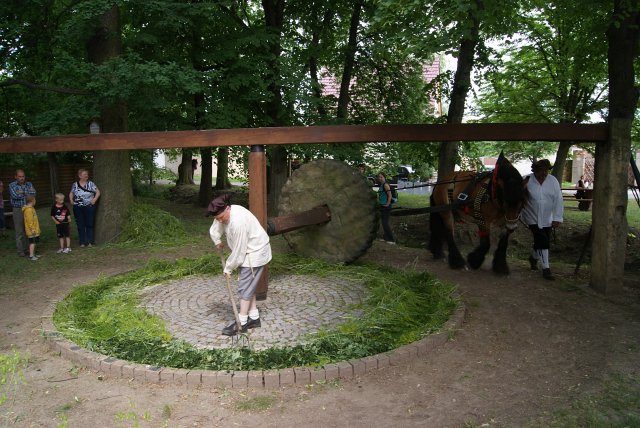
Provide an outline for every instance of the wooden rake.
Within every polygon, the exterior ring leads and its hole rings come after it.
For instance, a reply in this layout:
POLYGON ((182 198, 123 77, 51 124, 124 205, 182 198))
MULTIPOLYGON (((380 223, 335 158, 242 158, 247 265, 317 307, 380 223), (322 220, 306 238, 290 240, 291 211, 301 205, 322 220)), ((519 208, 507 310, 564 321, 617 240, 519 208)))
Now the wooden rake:
POLYGON ((236 335, 231 337, 237 341, 241 331, 241 323, 233 292, 231 288, 230 279, 224 273, 225 261, 224 256, 222 248, 219 252, 220 259, 223 272, 223 276, 225 277, 225 282, 228 293, 229 298, 233 311, 236 323, 236 335))

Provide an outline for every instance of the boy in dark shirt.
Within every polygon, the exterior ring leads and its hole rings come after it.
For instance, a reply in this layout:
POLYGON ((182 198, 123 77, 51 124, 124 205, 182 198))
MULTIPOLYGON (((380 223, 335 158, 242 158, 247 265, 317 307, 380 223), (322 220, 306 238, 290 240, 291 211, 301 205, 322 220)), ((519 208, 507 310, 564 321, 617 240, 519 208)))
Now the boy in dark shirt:
POLYGON ((51 216, 56 225, 56 232, 59 242, 60 247, 57 251, 58 254, 71 252, 70 243, 70 211, 64 203, 64 195, 60 193, 55 193, 55 202, 51 209, 51 216))

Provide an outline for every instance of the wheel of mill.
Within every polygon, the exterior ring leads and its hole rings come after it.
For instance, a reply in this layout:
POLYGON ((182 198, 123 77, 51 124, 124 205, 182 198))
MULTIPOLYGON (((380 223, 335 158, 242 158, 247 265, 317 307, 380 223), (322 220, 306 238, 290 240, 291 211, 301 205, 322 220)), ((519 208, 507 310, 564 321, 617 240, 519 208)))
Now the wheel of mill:
POLYGON ((342 162, 328 159, 323 159, 304 164, 296 170, 284 185, 278 207, 279 215, 286 215, 311 209, 326 204, 331 212, 331 221, 322 225, 310 226, 283 235, 296 253, 307 256, 320 258, 332 262, 350 263, 365 253, 375 239, 377 228, 378 214, 376 196, 360 173, 356 170, 342 162))

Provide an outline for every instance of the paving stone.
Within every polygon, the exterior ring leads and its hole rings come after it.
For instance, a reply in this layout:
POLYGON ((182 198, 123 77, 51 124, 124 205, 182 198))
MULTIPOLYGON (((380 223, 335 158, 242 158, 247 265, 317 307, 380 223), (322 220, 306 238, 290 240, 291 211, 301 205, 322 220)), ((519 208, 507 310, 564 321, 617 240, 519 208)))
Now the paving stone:
POLYGON ((312 384, 317 382, 318 381, 325 381, 326 379, 326 372, 324 368, 313 368, 309 370, 310 379, 310 383, 312 384))
POLYGON ((354 360, 350 360, 348 361, 351 365, 353 369, 353 376, 360 376, 366 373, 366 371, 365 362, 361 359, 356 359, 354 360))
POLYGON ((342 379, 352 379, 354 374, 353 370, 353 366, 348 362, 339 362, 337 364, 339 372, 339 377, 342 379))
POLYGON ((265 389, 276 389, 280 387, 279 379, 280 375, 278 370, 267 370, 263 372, 264 383, 265 389))
POLYGON ((309 368, 305 367, 296 367, 293 369, 295 376, 295 384, 298 385, 303 386, 307 385, 311 383, 311 376, 309 368))
POLYGON ((233 386, 233 382, 232 380, 233 376, 233 372, 227 371, 218 371, 217 373, 216 386, 222 388, 232 388, 233 386))
POLYGON ((126 379, 133 379, 134 377, 134 365, 132 364, 124 364, 121 368, 121 376, 126 379))
POLYGON ((190 370, 172 368, 171 371, 173 372, 172 375, 173 380, 172 382, 177 385, 186 385, 187 383, 187 375, 189 371, 190 370))
POLYGON ((144 371, 145 381, 151 383, 160 383, 160 376, 162 369, 162 367, 154 366, 146 366, 144 371))
POLYGON ((339 374, 339 369, 337 365, 335 364, 325 364, 324 367, 326 375, 326 380, 338 379, 340 377, 339 374))
POLYGON ((377 368, 380 369, 385 368, 389 366, 389 357, 388 353, 382 353, 375 356, 377 360, 377 368))
POLYGON ((389 352, 389 365, 394 366, 402 366, 407 364, 410 360, 410 354, 405 350, 399 349, 389 352))
POLYGON ((217 384, 217 371, 207 370, 202 372, 201 378, 202 384, 208 386, 216 386, 217 384))
POLYGON ((359 359, 364 363, 364 369, 367 373, 371 371, 379 369, 378 368, 378 359, 375 357, 365 357, 367 358, 363 358, 359 359))
POLYGON ((424 339, 422 339, 414 343, 415 344, 418 357, 421 357, 426 355, 429 353, 429 349, 428 342, 424 339))
POLYGON ((249 371, 248 374, 248 387, 251 388, 264 388, 263 373, 262 371, 249 371))
POLYGON ((246 389, 248 386, 248 371, 234 371, 232 379, 232 387, 235 389, 246 389))
POLYGON ((280 386, 288 385, 292 385, 295 384, 295 374, 293 368, 286 368, 284 369, 279 369, 279 380, 280 386))
POLYGON ((192 386, 196 386, 201 385, 202 381, 202 377, 203 371, 201 370, 192 370, 187 373, 186 378, 187 385, 192 386))
POLYGON ((173 383, 174 371, 175 373, 176 369, 170 368, 163 368, 161 372, 160 373, 160 382, 163 383, 173 383))

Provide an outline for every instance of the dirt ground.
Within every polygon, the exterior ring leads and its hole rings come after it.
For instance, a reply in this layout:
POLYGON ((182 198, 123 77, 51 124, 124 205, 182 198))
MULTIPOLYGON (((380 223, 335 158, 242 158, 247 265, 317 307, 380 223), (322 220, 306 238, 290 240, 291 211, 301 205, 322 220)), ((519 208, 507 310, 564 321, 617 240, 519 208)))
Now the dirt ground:
MULTIPOLYGON (((304 388, 293 387, 271 392, 255 390, 241 391, 142 384, 122 379, 103 379, 93 371, 75 368, 73 364, 48 350, 39 336, 40 318, 49 303, 63 297, 75 286, 92 280, 101 275, 110 275, 136 268, 150 257, 198 256, 208 249, 205 244, 153 254, 93 248, 95 255, 74 266, 23 284, 0 284, 0 353, 7 354, 13 348, 30 357, 23 382, 10 390, 10 400, 0 407, 1 426, 48 427, 124 426, 175 427, 246 426, 300 427, 304 426, 341 427, 425 426, 432 427, 483 426, 511 427, 537 424, 547 425, 548 415, 588 396, 604 393, 608 380, 618 375, 640 376, 640 290, 634 280, 638 271, 628 271, 629 285, 621 296, 605 297, 588 289, 588 267, 574 278, 571 264, 554 265, 557 281, 543 281, 539 272, 528 271, 526 259, 511 262, 511 275, 506 278, 491 274, 488 260, 479 271, 451 271, 443 261, 433 261, 425 250, 376 242, 364 259, 401 267, 426 270, 458 285, 467 313, 464 325, 447 343, 428 356, 403 367, 387 368, 352 380, 304 388), (274 398, 269 409, 239 410, 238 403, 258 403, 266 396, 274 398)), ((401 242, 421 239, 394 219, 401 242)), ((556 255, 570 250, 556 249, 556 255)))

